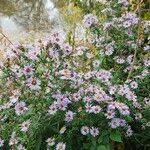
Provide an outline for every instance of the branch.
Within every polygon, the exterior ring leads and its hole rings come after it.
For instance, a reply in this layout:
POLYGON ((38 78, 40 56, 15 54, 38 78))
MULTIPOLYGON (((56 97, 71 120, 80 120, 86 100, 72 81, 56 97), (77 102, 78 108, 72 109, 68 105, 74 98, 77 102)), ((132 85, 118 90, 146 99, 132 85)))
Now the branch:
POLYGON ((2 32, 0 32, 5 39, 12 45, 13 45, 13 44, 5 34, 1 31, 2 32))

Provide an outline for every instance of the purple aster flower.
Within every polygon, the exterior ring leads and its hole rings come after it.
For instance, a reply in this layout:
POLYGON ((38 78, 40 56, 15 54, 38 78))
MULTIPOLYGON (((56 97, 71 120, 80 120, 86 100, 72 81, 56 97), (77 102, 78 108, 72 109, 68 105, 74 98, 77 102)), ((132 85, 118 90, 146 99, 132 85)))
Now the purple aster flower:
POLYGON ((88 129, 90 128, 86 126, 82 126, 81 129, 81 134, 85 135, 89 134, 90 129, 88 129))
POLYGON ((30 66, 32 65, 28 65, 23 68, 23 73, 26 75, 32 75, 33 74, 33 70, 35 70, 30 66))
POLYGON ((65 121, 69 122, 72 121, 75 113, 74 113, 71 111, 67 111, 65 115, 65 121))
POLYGON ((88 14, 84 16, 83 23, 86 28, 88 28, 92 26, 92 25, 96 25, 98 22, 98 21, 97 17, 92 14, 88 14))
POLYGON ((99 131, 98 128, 92 127, 90 130, 90 134, 94 137, 98 136, 99 135, 99 131))

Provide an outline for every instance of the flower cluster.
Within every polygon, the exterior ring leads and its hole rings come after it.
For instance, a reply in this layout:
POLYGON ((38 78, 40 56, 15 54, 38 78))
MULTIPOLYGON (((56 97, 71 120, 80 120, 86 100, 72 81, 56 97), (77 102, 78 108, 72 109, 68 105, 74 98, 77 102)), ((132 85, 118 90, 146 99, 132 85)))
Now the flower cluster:
POLYGON ((94 137, 98 136, 99 135, 99 131, 98 128, 92 127, 90 128, 86 126, 83 126, 81 129, 81 134, 86 135, 90 134, 89 133, 94 137))
POLYGON ((98 22, 98 20, 96 16, 92 14, 88 14, 84 16, 83 23, 86 28, 88 28, 97 24, 98 22))

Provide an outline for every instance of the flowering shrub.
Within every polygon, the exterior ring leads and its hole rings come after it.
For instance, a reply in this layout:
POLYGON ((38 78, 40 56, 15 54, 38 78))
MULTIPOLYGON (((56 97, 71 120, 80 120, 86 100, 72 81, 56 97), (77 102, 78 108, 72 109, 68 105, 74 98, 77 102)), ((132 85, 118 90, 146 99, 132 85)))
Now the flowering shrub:
MULTIPOLYGON (((64 39, 57 34, 52 35, 44 41, 40 41, 34 45, 22 46, 15 47, 8 57, 12 55, 16 57, 17 62, 12 65, 8 64, 2 68, 3 73, 1 83, 2 87, 1 91, 0 112, 0 147, 3 149, 23 150, 44 149, 69 150, 86 149, 97 150, 110 149, 111 141, 121 142, 123 138, 128 138, 134 134, 132 127, 133 122, 139 122, 141 127, 141 125, 148 126, 148 119, 144 118, 143 113, 150 105, 149 90, 149 72, 150 62, 149 58, 139 59, 142 54, 148 53, 148 45, 141 46, 141 41, 138 40, 138 29, 139 19, 137 15, 131 12, 125 12, 121 9, 128 6, 127 1, 121 0, 109 3, 112 8, 108 8, 112 13, 108 15, 108 20, 102 24, 94 14, 87 14, 83 20, 83 24, 90 33, 87 38, 88 44, 74 47, 71 43, 67 43, 64 39), (23 53, 18 53, 19 49, 23 53)), ((147 33, 148 24, 145 29, 147 33)))

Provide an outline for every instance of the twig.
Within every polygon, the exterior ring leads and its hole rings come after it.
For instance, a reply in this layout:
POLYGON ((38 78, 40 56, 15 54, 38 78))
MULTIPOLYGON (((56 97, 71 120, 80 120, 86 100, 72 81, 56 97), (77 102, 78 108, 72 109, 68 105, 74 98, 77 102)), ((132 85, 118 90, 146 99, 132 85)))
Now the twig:
POLYGON ((0 32, 3 36, 4 37, 5 37, 8 42, 12 45, 13 45, 13 44, 3 32, 0 32))

